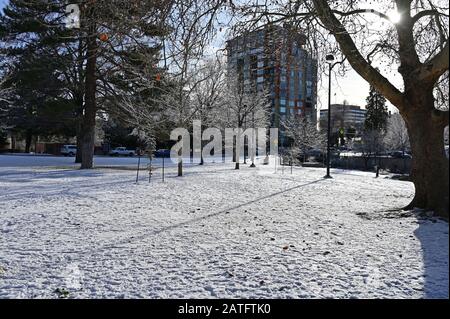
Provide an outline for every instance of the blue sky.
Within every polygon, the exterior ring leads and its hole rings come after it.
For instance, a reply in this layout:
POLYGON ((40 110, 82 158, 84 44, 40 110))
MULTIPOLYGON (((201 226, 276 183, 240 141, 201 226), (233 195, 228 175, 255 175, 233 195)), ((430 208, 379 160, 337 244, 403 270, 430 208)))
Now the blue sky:
POLYGON ((5 7, 8 2, 8 0, 0 0, 0 13, 4 10, 1 10, 5 7))

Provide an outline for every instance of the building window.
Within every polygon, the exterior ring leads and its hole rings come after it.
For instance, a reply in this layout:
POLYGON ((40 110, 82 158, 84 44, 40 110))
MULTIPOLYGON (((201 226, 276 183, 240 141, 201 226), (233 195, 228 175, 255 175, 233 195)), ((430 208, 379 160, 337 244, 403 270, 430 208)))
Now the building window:
POLYGON ((296 94, 295 89, 293 85, 292 86, 291 84, 289 93, 289 97, 291 100, 295 100, 296 96, 296 94))

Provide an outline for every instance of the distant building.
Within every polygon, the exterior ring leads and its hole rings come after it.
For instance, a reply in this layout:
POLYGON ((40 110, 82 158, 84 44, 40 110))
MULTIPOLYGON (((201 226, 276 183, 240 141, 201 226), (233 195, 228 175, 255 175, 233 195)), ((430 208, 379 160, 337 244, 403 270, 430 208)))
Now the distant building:
POLYGON ((236 72, 243 78, 245 86, 249 88, 254 87, 261 91, 266 89, 270 92, 271 104, 271 126, 280 128, 280 145, 284 145, 285 139, 280 122, 293 115, 305 116, 317 124, 317 113, 316 109, 317 95, 317 60, 303 47, 306 43, 306 36, 287 25, 282 27, 272 25, 233 39, 227 42, 228 66, 229 70, 236 72))
MULTIPOLYGON (((367 111, 355 105, 341 104, 331 104, 331 122, 332 132, 336 133, 343 129, 346 135, 359 135, 363 129, 367 111)), ((328 121, 328 109, 320 110, 320 118, 319 122, 321 130, 326 130, 328 121)))

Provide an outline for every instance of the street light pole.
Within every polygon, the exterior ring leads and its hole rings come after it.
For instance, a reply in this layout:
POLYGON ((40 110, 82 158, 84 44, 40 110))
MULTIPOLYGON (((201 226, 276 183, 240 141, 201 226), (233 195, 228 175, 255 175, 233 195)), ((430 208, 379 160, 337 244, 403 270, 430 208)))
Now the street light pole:
POLYGON ((255 126, 254 109, 252 112, 252 124, 253 128, 252 139, 252 163, 250 166, 251 168, 255 168, 256 167, 255 162, 255 158, 257 149, 256 142, 256 131, 255 126))
MULTIPOLYGON (((246 135, 244 135, 243 144, 244 142, 243 152, 244 150, 244 164, 246 165, 247 163, 246 148, 245 148, 247 143, 247 154, 248 152, 248 139, 246 135)), ((245 115, 244 118, 244 133, 247 129, 247 115, 245 115)))
POLYGON ((345 59, 344 60, 333 63, 334 59, 334 55, 330 54, 326 56, 326 60, 329 65, 329 82, 328 103, 328 122, 327 129, 328 127, 327 138, 327 158, 326 162, 327 166, 327 173, 325 177, 323 178, 326 178, 331 179, 332 177, 330 173, 330 169, 331 149, 331 81, 332 69, 333 69, 335 65, 344 63, 345 59))
POLYGON ((327 158, 326 162, 327 166, 327 172, 325 178, 329 178, 328 179, 332 178, 330 174, 330 167, 331 145, 331 75, 332 69, 334 65, 331 63, 335 60, 333 55, 328 55, 327 54, 326 59, 328 61, 329 67, 329 82, 328 103, 328 109, 327 138, 327 158))

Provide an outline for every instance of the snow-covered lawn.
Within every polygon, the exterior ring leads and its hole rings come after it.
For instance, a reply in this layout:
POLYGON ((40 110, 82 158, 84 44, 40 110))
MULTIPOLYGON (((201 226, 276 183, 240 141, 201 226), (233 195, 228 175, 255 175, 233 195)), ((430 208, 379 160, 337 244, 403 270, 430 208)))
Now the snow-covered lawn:
MULTIPOLYGON (((74 157, 55 156, 49 155, 51 156, 33 155, 24 154, 20 155, 0 155, 0 168, 11 167, 26 167, 30 168, 39 167, 48 167, 71 168, 77 168, 81 165, 74 163, 75 159, 74 157)), ((138 162, 138 157, 121 157, 99 156, 95 156, 94 161, 96 166, 107 167, 137 166, 138 162)), ((154 164, 161 166, 162 162, 161 158, 154 159, 154 164)), ((170 160, 166 158, 165 165, 170 166, 175 166, 170 160)), ((141 157, 142 165, 147 164, 148 160, 147 158, 141 157)))
POLYGON ((150 185, 144 176, 136 186, 134 171, 105 169, 86 171, 50 168, 0 168, 0 298, 20 297, 33 298, 215 298, 449 298, 448 267, 448 223, 435 219, 426 219, 411 215, 398 218, 398 212, 387 211, 409 203, 413 193, 413 184, 385 178, 375 179, 372 173, 334 171, 334 180, 323 180, 324 169, 296 168, 291 176, 289 169, 275 173, 271 166, 251 169, 246 166, 240 171, 233 170, 233 163, 188 167, 183 178, 175 177, 175 168, 170 168, 164 184, 157 170, 150 185))

